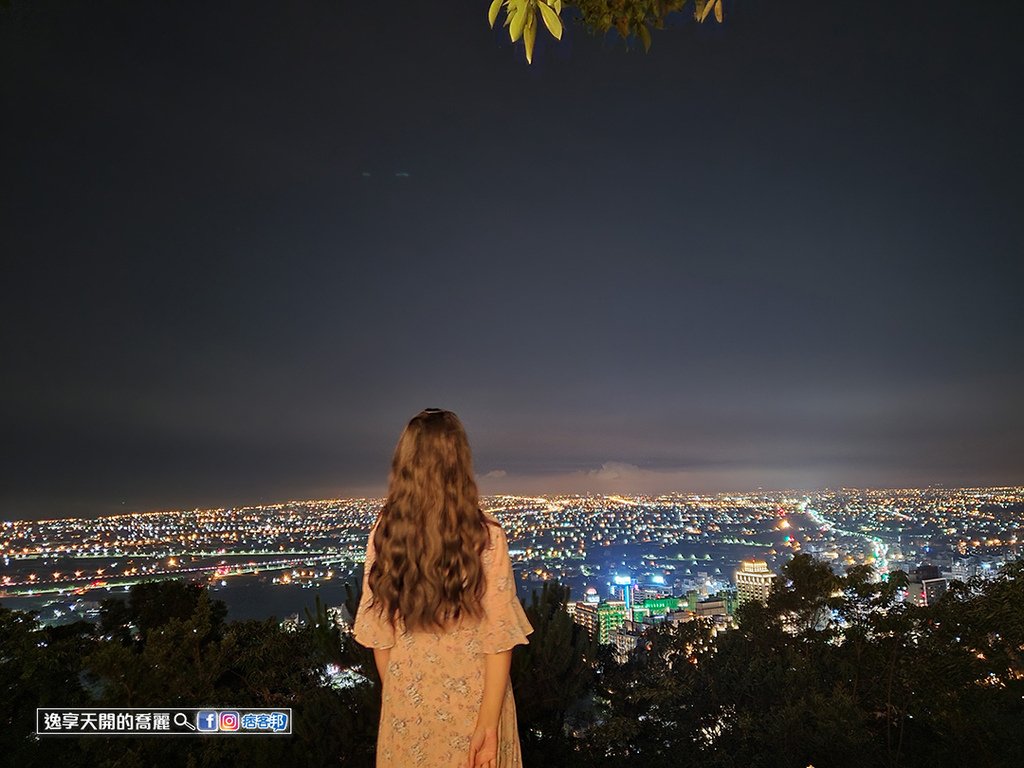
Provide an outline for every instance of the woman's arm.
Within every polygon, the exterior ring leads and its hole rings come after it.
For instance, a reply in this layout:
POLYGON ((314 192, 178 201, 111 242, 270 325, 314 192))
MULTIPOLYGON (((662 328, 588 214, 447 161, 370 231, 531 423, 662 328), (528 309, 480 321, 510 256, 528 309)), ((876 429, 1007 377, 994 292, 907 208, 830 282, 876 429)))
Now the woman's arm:
POLYGON ((374 647, 373 650, 375 663, 383 686, 385 678, 385 673, 387 669, 390 657, 391 648, 378 648, 374 647))
POLYGON ((477 727, 497 727, 508 683, 511 659, 511 649, 499 653, 485 654, 483 696, 481 708, 477 720, 477 727))
POLYGON ((495 768, 497 756, 497 729, 504 697, 508 684, 511 659, 511 649, 501 652, 484 654, 484 681, 482 702, 474 732, 471 738, 469 754, 463 768, 495 768))

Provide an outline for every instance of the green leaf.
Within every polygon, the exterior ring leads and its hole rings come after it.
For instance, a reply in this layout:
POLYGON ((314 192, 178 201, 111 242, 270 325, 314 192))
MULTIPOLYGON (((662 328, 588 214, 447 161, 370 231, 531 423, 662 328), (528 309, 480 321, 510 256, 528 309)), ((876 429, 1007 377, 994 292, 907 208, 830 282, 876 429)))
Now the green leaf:
POLYGON ((505 0, 493 0, 488 11, 488 19, 490 27, 493 28, 498 14, 505 0))
POLYGON ((516 42, 522 34, 527 18, 527 12, 520 10, 511 21, 510 28, 510 37, 512 42, 516 42))
POLYGON ((560 40, 562 35, 563 28, 561 20, 555 11, 543 2, 539 2, 538 6, 540 9, 542 18, 546 27, 553 37, 560 40))
POLYGON ((637 33, 643 45, 646 53, 648 52, 651 46, 651 35, 645 24, 641 24, 638 28, 637 33))
POLYGON ((537 29, 534 16, 525 26, 523 36, 526 49, 526 55, 528 63, 532 63, 532 58, 537 29))

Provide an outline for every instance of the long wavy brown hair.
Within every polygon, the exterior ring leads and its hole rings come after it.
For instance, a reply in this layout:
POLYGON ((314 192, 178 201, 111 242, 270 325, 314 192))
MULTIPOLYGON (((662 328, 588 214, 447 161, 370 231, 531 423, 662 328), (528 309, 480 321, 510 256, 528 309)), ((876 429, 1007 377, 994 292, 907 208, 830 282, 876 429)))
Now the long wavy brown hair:
POLYGON ((428 408, 411 419, 397 443, 390 470, 388 496, 378 518, 373 540, 376 556, 367 580, 372 596, 371 606, 394 625, 401 619, 407 631, 444 629, 465 616, 481 617, 485 578, 480 555, 489 543, 488 525, 494 523, 481 512, 467 436, 458 416, 449 411, 428 408))

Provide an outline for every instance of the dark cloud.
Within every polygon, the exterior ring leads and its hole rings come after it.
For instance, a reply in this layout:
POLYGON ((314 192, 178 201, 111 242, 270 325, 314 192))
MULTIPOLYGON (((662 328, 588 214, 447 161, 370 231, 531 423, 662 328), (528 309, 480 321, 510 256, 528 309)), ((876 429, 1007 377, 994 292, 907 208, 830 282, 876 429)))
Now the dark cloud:
POLYGON ((722 27, 672 24, 646 56, 570 29, 560 45, 541 41, 532 68, 472 10, 438 19, 430 5, 307 7, 232 2, 198 10, 155 2, 132 5, 55 3, 20 7, 0 23, 3 106, 0 325, 3 446, 0 515, 15 516, 381 492, 394 442, 407 417, 429 404, 459 411, 471 433, 483 485, 494 490, 678 490, 802 485, 1024 482, 1024 366, 1020 359, 1021 216, 1020 9, 966 15, 959 1, 885 10, 845 5, 737 6, 722 27))

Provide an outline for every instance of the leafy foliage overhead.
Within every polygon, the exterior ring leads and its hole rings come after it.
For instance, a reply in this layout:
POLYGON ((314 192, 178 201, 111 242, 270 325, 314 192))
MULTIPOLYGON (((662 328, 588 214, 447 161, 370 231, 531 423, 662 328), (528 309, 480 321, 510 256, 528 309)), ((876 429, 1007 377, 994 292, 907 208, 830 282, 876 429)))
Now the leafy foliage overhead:
MULTIPOLYGON (((493 29, 503 7, 505 11, 504 26, 508 28, 512 43, 523 39, 527 61, 531 63, 540 20, 553 38, 560 40, 563 33, 562 8, 574 8, 585 28, 603 35, 614 27, 624 40, 634 35, 648 51, 652 43, 651 29, 663 29, 666 16, 683 10, 689 0, 564 0, 492 0, 488 10, 488 22, 493 29)), ((723 0, 693 0, 693 16, 700 23, 713 15, 720 24, 723 20, 723 0)))

